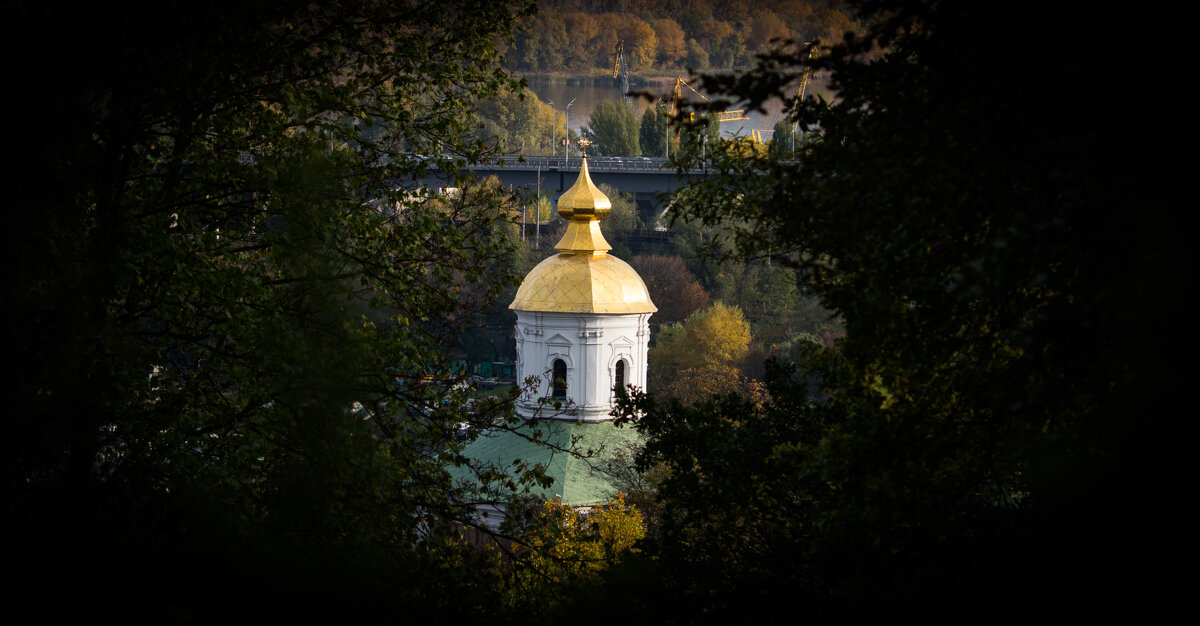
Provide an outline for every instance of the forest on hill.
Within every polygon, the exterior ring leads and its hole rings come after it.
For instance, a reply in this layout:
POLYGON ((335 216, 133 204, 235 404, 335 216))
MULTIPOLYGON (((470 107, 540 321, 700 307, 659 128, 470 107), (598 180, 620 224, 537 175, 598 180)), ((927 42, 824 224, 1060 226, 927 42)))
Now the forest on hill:
POLYGON ((538 15, 529 28, 517 36, 515 44, 506 53, 506 67, 521 72, 559 72, 579 75, 614 70, 616 45, 622 43, 630 71, 643 74, 742 68, 752 64, 756 54, 765 53, 780 40, 810 41, 815 40, 840 41, 844 32, 860 28, 841 0, 768 0, 760 2, 741 0, 631 0, 620 2, 557 0, 538 0, 538 15))

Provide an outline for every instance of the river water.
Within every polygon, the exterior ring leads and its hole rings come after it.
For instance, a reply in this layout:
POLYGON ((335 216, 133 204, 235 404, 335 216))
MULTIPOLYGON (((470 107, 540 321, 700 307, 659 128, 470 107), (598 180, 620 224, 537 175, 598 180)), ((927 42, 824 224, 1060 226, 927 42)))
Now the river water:
MULTIPOLYGON (((532 77, 527 77, 531 90, 544 102, 551 103, 561 117, 567 104, 573 101, 569 109, 568 126, 577 132, 588 123, 592 110, 598 102, 604 99, 620 99, 622 95, 619 83, 602 77, 582 79, 551 79, 532 77)), ((722 123, 722 131, 725 136, 750 135, 752 130, 770 131, 783 116, 781 102, 776 101, 768 104, 766 113, 750 112, 750 119, 722 123)), ((652 77, 630 86, 633 91, 648 91, 669 98, 674 86, 674 78, 652 77)), ((634 103, 639 119, 649 104, 647 99, 636 99, 634 103)))

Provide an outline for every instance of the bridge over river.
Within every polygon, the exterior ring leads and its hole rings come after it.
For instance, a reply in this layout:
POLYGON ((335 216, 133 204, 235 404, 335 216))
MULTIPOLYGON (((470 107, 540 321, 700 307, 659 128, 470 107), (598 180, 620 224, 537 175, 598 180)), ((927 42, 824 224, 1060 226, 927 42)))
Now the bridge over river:
MULTIPOLYGON (((705 174, 699 170, 681 175, 668 167, 668 159, 647 157, 604 157, 592 156, 588 158, 590 176, 596 184, 608 184, 622 192, 632 193, 643 211, 657 209, 662 194, 672 192, 684 186, 689 178, 701 177, 705 174)), ((526 156, 523 163, 519 157, 509 157, 467 167, 468 172, 477 177, 496 176, 505 187, 539 190, 545 195, 554 196, 566 190, 576 179, 581 167, 582 157, 546 156, 526 156)), ((423 182, 433 188, 444 187, 447 183, 433 171, 423 182)))

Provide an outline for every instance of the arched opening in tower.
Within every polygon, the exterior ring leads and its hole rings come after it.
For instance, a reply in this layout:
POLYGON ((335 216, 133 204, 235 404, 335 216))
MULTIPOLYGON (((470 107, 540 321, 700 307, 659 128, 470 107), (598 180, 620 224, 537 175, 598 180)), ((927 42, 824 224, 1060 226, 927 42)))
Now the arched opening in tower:
POLYGON ((553 363, 552 378, 553 383, 552 388, 552 397, 559 398, 566 398, 567 383, 566 382, 567 370, 565 362, 561 359, 556 359, 553 363))

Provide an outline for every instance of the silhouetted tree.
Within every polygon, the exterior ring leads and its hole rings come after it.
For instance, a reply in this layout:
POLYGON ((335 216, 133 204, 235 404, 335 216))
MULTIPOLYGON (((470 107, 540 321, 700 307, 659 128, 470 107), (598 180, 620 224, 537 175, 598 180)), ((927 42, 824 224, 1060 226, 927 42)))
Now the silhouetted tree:
MULTIPOLYGON (((726 223, 738 257, 767 256, 800 269, 805 285, 846 322, 846 336, 829 349, 810 341, 800 371, 768 368, 769 403, 729 396, 690 408, 638 397, 627 408, 650 438, 641 467, 667 466, 656 554, 664 590, 709 619, 732 619, 746 606, 772 605, 822 616, 886 616, 904 621, 996 617, 1035 604, 1066 613, 1157 612, 1140 598, 1167 599, 1180 585, 1147 557, 1186 535, 1167 508, 1191 462, 1167 425, 1181 376, 1164 357, 1181 319, 1176 292, 1189 268, 1182 239, 1169 218, 1172 162, 1156 140, 1183 126, 1167 99, 1104 97, 1114 75, 1137 75, 1187 40, 1052 6, 1025 7, 922 1, 862 3, 868 35, 835 39, 817 65, 832 72, 836 102, 797 102, 801 127, 824 135, 785 158, 709 151, 710 175, 677 199, 676 207, 698 221, 726 223), (1099 55, 1111 32, 1137 33, 1120 45, 1129 55, 1099 55)), ((790 96, 808 51, 799 46, 765 59, 747 75, 705 77, 707 93, 728 93, 754 107, 771 97, 790 96)), ((698 148, 679 159, 681 167, 699 167, 698 148)))

